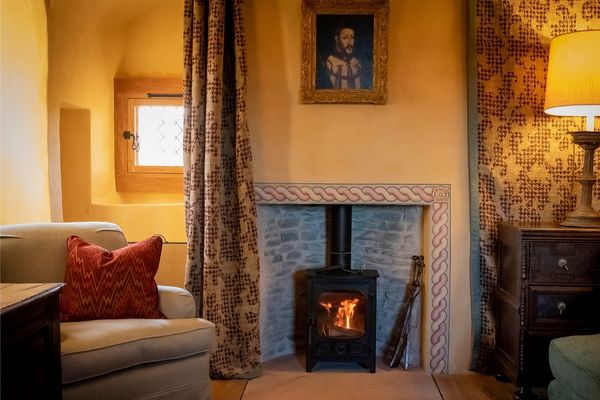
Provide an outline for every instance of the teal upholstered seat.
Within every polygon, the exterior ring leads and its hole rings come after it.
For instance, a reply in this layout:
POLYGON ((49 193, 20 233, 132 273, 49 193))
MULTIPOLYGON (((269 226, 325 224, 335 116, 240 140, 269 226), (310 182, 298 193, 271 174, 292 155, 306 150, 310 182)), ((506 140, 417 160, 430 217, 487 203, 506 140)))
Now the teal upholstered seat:
POLYGON ((589 335, 571 336, 551 340, 549 351, 549 361, 552 372, 555 378, 548 387, 549 400, 600 400, 600 334, 589 335))

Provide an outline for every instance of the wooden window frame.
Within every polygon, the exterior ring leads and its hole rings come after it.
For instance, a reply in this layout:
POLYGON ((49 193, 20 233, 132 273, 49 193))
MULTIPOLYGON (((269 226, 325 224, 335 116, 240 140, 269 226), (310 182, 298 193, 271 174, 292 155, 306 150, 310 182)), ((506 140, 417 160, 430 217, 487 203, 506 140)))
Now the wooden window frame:
POLYGON ((176 102, 175 98, 167 96, 181 95, 183 89, 182 80, 175 78, 114 78, 114 118, 115 130, 114 134, 115 146, 115 171, 116 191, 121 192, 183 192, 183 168, 174 166, 136 166, 134 162, 135 157, 131 140, 124 139, 123 132, 133 131, 134 119, 134 105, 153 103, 160 101, 165 104, 176 102), (149 94, 168 95, 165 97, 149 96, 149 94))

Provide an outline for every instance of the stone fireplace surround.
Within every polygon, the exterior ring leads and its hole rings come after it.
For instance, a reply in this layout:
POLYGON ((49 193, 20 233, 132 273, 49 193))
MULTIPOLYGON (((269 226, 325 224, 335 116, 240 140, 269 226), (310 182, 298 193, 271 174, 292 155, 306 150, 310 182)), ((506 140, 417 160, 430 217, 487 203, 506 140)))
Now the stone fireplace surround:
POLYGON ((449 320, 450 250, 450 207, 451 193, 449 184, 406 184, 384 185, 372 184, 366 185, 348 184, 271 184, 257 183, 255 187, 257 205, 316 205, 339 204, 364 205, 403 205, 423 207, 423 251, 426 267, 423 292, 423 318, 421 322, 421 353, 422 365, 426 371, 433 373, 448 373, 449 320))

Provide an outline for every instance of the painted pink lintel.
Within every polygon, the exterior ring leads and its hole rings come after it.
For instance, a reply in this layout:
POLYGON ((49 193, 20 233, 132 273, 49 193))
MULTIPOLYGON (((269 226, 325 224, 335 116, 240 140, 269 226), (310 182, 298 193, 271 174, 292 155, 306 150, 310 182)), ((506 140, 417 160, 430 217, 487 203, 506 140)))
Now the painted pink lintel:
POLYGON ((330 204, 334 203, 392 205, 421 205, 431 207, 431 231, 429 237, 430 260, 432 273, 429 291, 431 302, 430 334, 428 348, 430 359, 428 369, 433 373, 448 373, 449 342, 448 333, 449 322, 450 248, 450 184, 408 184, 386 185, 372 184, 368 185, 348 184, 269 184, 259 183, 255 185, 257 204, 330 204))

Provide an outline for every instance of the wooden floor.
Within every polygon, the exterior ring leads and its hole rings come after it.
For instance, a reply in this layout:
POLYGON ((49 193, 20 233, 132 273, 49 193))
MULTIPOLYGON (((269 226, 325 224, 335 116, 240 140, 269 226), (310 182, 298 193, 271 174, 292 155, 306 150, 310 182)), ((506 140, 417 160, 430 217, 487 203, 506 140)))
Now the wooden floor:
MULTIPOLYGON (((455 375, 433 375, 433 381, 437 388, 440 400, 512 400, 512 394, 515 390, 514 385, 497 381, 495 377, 472 373, 467 374, 455 375)), ((213 400, 243 400, 243 394, 247 384, 247 380, 218 380, 213 382, 213 400)), ((403 399, 410 400, 404 396, 403 399)))
POLYGON ((213 400, 239 400, 241 399, 247 383, 247 380, 243 379, 233 379, 229 380, 212 380, 211 383, 212 384, 213 400))
POLYGON ((472 373, 474 374, 454 375, 434 375, 433 378, 437 386, 442 400, 512 400, 512 394, 515 389, 514 385, 496 380, 493 376, 489 376, 472 373))

